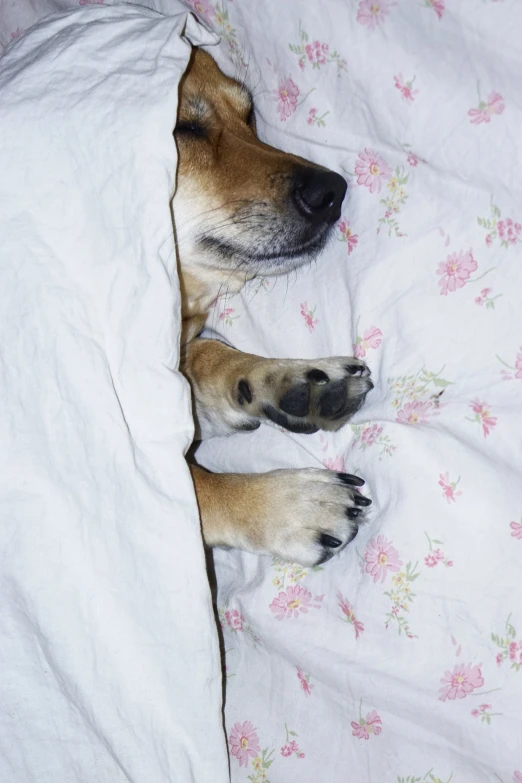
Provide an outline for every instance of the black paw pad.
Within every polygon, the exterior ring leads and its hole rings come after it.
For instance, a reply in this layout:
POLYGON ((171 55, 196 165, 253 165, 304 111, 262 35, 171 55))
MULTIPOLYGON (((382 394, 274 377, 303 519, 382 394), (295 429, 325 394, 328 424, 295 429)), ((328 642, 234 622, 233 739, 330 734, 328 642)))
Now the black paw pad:
POLYGON ((291 388, 284 394, 279 403, 279 408, 288 414, 299 417, 303 417, 307 415, 309 411, 310 390, 307 384, 300 384, 291 388))
POLYGON ((333 418, 337 415, 342 415, 343 410, 347 400, 347 392, 346 385, 344 380, 340 380, 330 384, 320 398, 319 405, 320 415, 329 418, 333 418))
POLYGON ((249 404, 252 402, 252 393, 248 382, 244 380, 240 380, 238 386, 238 397, 237 397, 239 405, 243 405, 245 401, 249 404))
POLYGON ((324 372, 318 369, 311 369, 307 374, 307 379, 311 382, 321 385, 328 383, 330 379, 328 375, 324 372))
POLYGON ((263 407, 263 411, 267 417, 276 424, 294 433, 307 434, 312 434, 318 431, 317 427, 311 424, 305 422, 291 423, 286 415, 272 406, 267 404, 263 407))

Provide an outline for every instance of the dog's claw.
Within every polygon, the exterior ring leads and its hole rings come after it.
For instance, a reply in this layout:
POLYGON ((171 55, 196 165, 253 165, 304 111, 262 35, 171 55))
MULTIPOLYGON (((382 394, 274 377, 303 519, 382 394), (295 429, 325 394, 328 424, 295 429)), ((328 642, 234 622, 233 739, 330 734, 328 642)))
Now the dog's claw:
POLYGON ((338 472, 337 475, 339 479, 344 483, 353 486, 360 487, 364 485, 365 481, 361 478, 352 474, 338 472))

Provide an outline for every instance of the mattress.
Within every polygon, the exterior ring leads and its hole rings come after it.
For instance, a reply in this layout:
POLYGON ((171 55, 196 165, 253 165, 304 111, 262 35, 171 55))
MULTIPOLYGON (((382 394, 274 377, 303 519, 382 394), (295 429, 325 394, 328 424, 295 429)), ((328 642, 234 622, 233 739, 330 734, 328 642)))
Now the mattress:
MULTIPOLYGON (((271 0, 194 0, 186 4, 222 38, 213 53, 228 72, 246 80, 253 90, 260 137, 344 174, 350 190, 332 240, 317 261, 287 278, 258 277, 238 295, 221 297, 210 314, 208 328, 235 347, 265 356, 310 358, 352 354, 368 361, 376 387, 351 423, 336 434, 294 435, 268 423, 255 432, 205 441, 197 457, 209 469, 242 472, 316 466, 364 475, 373 500, 372 515, 351 546, 324 566, 311 569, 245 553, 216 550, 217 606, 226 665, 225 717, 232 782, 275 783, 328 780, 337 783, 519 783, 522 779, 522 594, 520 578, 522 559, 522 317, 520 313, 522 220, 520 173, 522 110, 520 90, 522 6, 517 2, 422 0, 417 3, 364 0, 316 4, 271 0)), ((10 6, 4 44, 31 24, 37 9, 27 3, 18 10, 10 6)), ((167 13, 168 0, 150 5, 167 13)))

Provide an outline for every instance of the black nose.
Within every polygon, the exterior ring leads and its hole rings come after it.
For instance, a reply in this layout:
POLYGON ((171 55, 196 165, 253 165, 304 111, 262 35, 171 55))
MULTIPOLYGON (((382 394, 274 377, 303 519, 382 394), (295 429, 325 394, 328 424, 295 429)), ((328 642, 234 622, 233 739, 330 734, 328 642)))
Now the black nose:
POLYGON ((347 190, 347 184, 343 177, 336 173, 331 171, 303 167, 295 174, 292 196, 293 201, 300 214, 315 223, 325 222, 334 223, 341 217, 341 206, 347 190))

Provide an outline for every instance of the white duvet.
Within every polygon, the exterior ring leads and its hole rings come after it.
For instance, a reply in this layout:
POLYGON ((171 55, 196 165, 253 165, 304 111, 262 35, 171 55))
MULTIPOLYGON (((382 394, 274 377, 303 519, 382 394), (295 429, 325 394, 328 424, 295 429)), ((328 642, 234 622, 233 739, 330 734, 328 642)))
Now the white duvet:
MULTIPOLYGON (((208 467, 238 471, 318 465, 362 474, 374 499, 372 519, 351 547, 322 569, 311 570, 235 552, 216 553, 220 612, 226 656, 226 723, 233 783, 499 783, 522 782, 522 479, 521 167, 522 102, 520 93, 522 9, 519 0, 393 0, 305 3, 295 0, 195 0, 189 4, 223 37, 218 56, 231 73, 247 76, 255 92, 260 134, 275 144, 344 172, 351 190, 333 240, 317 263, 287 280, 259 279, 236 298, 219 300, 209 324, 234 346, 269 356, 308 357, 355 353, 369 362, 377 386, 352 425, 336 435, 295 436, 268 425, 253 434, 209 441, 199 453, 208 467)), ((7 6, 3 42, 22 35, 41 6, 7 6)), ((155 6, 164 12, 172 5, 166 0, 155 6)))
POLYGON ((88 9, 40 25, 0 60, 0 313, 0 383, 1 389, 0 446, 0 780, 5 783, 225 782, 229 772, 221 716, 221 668, 194 494, 184 455, 193 435, 188 386, 178 373, 179 297, 169 204, 177 160, 172 134, 176 114, 177 85, 190 53, 190 42, 212 40, 180 7, 176 16, 166 19, 150 11, 124 8, 88 9))

